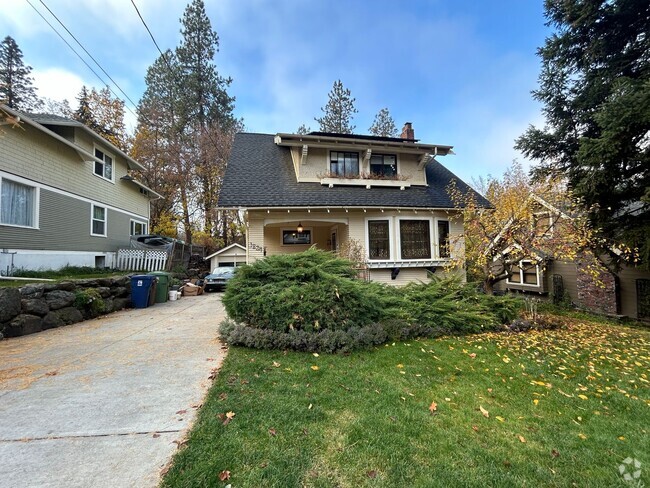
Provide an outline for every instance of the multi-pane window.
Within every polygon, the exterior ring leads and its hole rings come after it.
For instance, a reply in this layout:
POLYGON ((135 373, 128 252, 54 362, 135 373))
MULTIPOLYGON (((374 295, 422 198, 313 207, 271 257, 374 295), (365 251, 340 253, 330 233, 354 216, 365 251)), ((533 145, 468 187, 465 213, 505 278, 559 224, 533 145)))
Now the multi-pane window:
POLYGON ((397 161, 395 155, 372 154, 370 160, 370 170, 371 174, 386 177, 391 177, 397 175, 397 161))
POLYGON ((359 177, 359 154, 356 152, 350 152, 332 151, 330 154, 330 173, 340 177, 359 177))
POLYGON ((368 222, 368 245, 369 259, 374 260, 386 260, 390 259, 390 228, 388 220, 373 220, 368 222))
POLYGON ((540 286, 538 266, 529 261, 521 261, 516 265, 512 265, 511 271, 506 281, 511 284, 521 284, 533 286, 540 286))
POLYGON ((94 173, 99 176, 112 181, 113 177, 113 159, 111 156, 96 148, 95 149, 95 157, 103 162, 95 161, 94 164, 94 173))
POLYGON ((10 180, 2 178, 0 189, 0 224, 13 225, 29 227, 35 227, 36 193, 36 188, 10 180))
POLYGON ((141 235, 145 235, 147 232, 147 224, 143 222, 132 220, 131 219, 131 224, 130 235, 134 236, 141 235))
POLYGON ((400 221, 400 239, 401 259, 413 260, 418 259, 431 259, 431 247, 430 220, 406 220, 404 219, 400 221))
POLYGON ((450 245, 449 240, 450 226, 449 221, 445 220, 437 220, 437 228, 438 250, 440 258, 446 258, 450 257, 450 245))
POLYGON ((101 236, 106 236, 106 215, 107 211, 105 207, 98 206, 96 205, 92 205, 91 232, 92 235, 101 236))
POLYGON ((534 222, 535 234, 538 237, 550 237, 553 232, 553 221, 550 212, 541 212, 533 215, 534 222))

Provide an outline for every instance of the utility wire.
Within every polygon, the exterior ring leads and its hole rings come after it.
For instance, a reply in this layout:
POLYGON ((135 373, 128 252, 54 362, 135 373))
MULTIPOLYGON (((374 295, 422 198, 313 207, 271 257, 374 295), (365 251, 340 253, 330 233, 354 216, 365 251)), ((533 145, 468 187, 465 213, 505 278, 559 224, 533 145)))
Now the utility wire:
MULTIPOLYGON (((31 0, 26 0, 26 1, 36 12, 52 29, 63 41, 76 55, 88 68, 102 83, 104 85, 108 87, 111 92, 115 97, 119 99, 119 96, 110 86, 93 68, 74 48, 60 33, 43 15, 30 1, 31 0)), ((125 108, 128 110, 137 118, 138 116, 129 106, 125 104, 125 108)), ((102 68, 102 71, 106 72, 102 68)), ((95 63, 97 63, 96 60, 95 63)), ((115 83, 114 80, 113 83, 115 83)), ((122 91, 121 88, 120 91, 122 91)), ((132 100, 131 103, 133 103, 132 100)), ((119 85, 118 88, 119 90, 119 85)))
POLYGON ((136 11, 137 14, 148 33, 159 53, 160 53, 166 64, 170 72, 170 73, 174 74, 170 64, 166 56, 162 51, 147 24, 143 18, 137 6, 133 0, 131 2, 136 11))
POLYGON ((90 58, 99 68, 111 81, 124 96, 133 106, 133 107, 137 107, 137 105, 122 89, 119 85, 91 54, 74 35, 66 26, 46 4, 43 0, 39 0, 40 2, 47 10, 83 50, 90 58))

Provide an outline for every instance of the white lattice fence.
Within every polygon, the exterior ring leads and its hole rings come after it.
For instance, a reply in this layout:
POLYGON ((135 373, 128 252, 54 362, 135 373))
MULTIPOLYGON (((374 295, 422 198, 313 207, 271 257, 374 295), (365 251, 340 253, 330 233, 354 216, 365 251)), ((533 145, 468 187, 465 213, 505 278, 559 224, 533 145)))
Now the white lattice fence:
POLYGON ((165 251, 153 250, 131 249, 119 249, 117 256, 117 267, 121 270, 144 271, 164 271, 167 262, 168 256, 165 251))

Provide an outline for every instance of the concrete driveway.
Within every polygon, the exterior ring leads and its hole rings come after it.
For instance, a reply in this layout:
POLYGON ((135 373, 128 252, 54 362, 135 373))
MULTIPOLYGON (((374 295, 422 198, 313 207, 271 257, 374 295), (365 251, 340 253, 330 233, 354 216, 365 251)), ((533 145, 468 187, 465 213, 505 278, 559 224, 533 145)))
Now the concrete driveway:
POLYGON ((174 452, 185 431, 192 423, 209 385, 211 371, 219 366, 225 352, 217 339, 217 327, 225 315, 219 294, 214 293, 156 305, 147 309, 123 311, 98 319, 0 342, 0 487, 154 487, 159 481, 159 474, 174 452))

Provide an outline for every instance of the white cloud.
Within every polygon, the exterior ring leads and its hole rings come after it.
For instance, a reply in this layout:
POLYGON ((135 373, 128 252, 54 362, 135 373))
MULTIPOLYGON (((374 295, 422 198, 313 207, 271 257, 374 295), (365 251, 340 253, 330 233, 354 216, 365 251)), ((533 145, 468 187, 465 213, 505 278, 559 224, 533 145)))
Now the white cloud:
POLYGON ((74 73, 61 68, 48 68, 43 70, 33 69, 32 74, 34 80, 34 84, 38 90, 37 94, 41 97, 46 97, 58 101, 68 100, 73 107, 76 106, 76 98, 83 85, 89 85, 89 83, 74 73))

